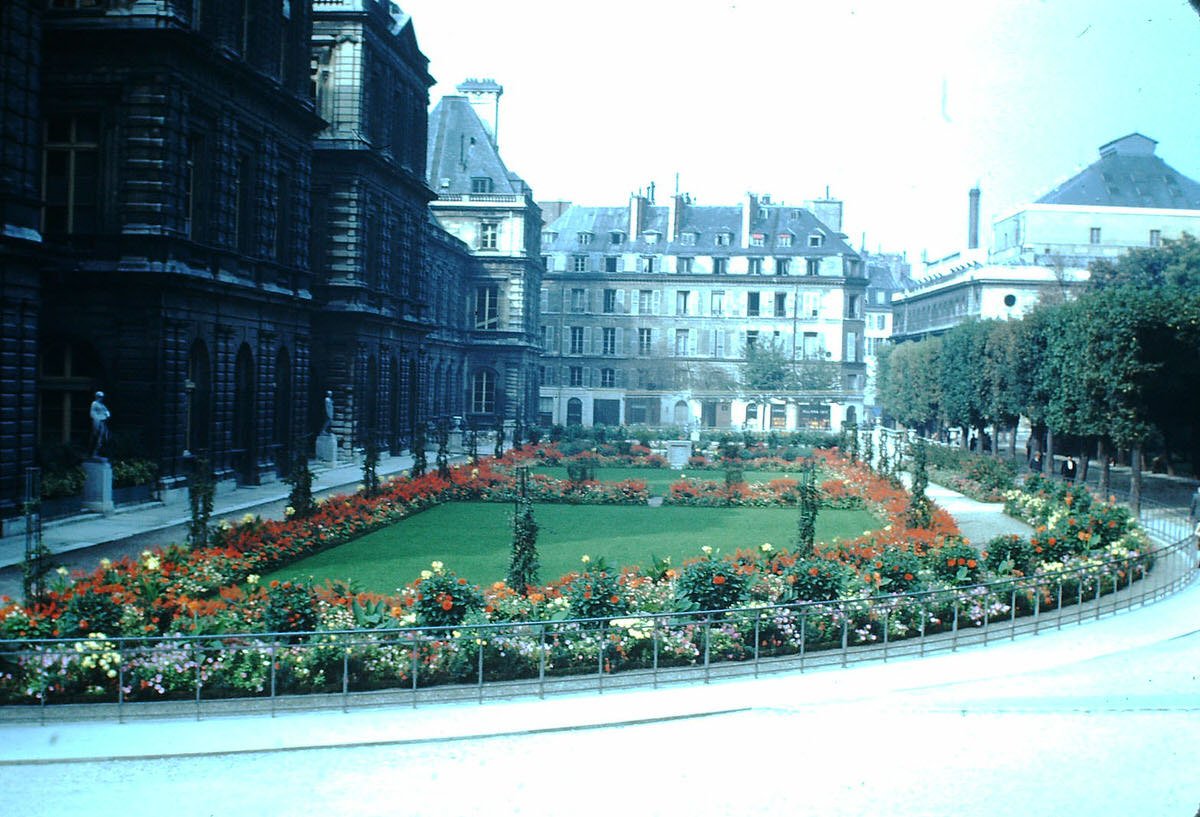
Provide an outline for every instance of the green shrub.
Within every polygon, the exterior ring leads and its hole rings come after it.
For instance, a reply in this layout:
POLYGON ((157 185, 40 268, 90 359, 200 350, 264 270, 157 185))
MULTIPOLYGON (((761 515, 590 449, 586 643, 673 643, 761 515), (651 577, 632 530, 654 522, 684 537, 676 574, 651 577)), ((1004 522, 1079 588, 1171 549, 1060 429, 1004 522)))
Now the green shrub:
POLYGON ((43 474, 41 495, 43 499, 52 499, 78 495, 82 492, 85 481, 85 474, 82 466, 75 466, 60 470, 48 471, 43 474))
POLYGON ((159 469, 157 463, 144 459, 131 459, 112 461, 113 481, 114 487, 129 487, 154 483, 159 469))
POLYGON ((991 571, 999 575, 1008 575, 1015 571, 1025 574, 1032 572, 1035 560, 1038 555, 1030 541, 1017 535, 1000 535, 989 540, 982 554, 984 562, 991 571))
POLYGON ((742 598, 746 583, 746 576, 738 572, 735 565, 725 560, 707 557, 684 566, 678 581, 676 596, 681 608, 687 610, 722 610, 737 606, 742 598))
POLYGON ((617 577, 606 570, 583 572, 573 579, 563 592, 570 604, 570 617, 587 618, 609 618, 621 615, 627 611, 628 603, 617 577))
POLYGON ((975 548, 962 542, 932 550, 927 557, 930 567, 936 576, 952 584, 965 585, 976 584, 983 580, 985 562, 975 548))
POLYGON ((874 571, 880 575, 880 589, 887 593, 903 593, 916 591, 922 588, 919 576, 922 565, 920 558, 910 551, 888 546, 872 565, 874 571))
POLYGON ((418 624, 426 626, 451 626, 460 624, 468 614, 477 612, 483 608, 484 600, 482 594, 464 578, 459 577, 452 571, 446 571, 435 565, 435 570, 421 576, 417 584, 418 593, 414 608, 418 624))
POLYGON ((826 559, 798 559, 783 574, 795 599, 801 601, 831 601, 840 598, 848 580, 854 574, 851 569, 839 562, 826 559))
POLYGON ((103 633, 111 636, 120 634, 120 624, 123 608, 109 595, 104 593, 84 592, 71 598, 58 624, 60 635, 65 637, 95 633, 103 633))
POLYGON ((267 603, 263 613, 264 625, 268 632, 308 632, 316 629, 317 623, 316 596, 309 585, 298 583, 273 581, 267 591, 267 603))

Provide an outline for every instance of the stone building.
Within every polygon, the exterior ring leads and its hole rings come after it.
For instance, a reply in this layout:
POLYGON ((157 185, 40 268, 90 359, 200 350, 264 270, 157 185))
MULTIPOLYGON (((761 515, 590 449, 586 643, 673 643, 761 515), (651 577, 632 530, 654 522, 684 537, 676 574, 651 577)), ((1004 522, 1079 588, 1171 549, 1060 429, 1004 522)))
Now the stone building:
POLYGON ((536 370, 539 352, 538 294, 541 286, 542 261, 539 249, 541 214, 528 185, 506 167, 498 151, 499 100, 504 88, 491 79, 467 81, 457 86, 460 95, 443 96, 431 114, 428 147, 428 179, 436 195, 430 206, 438 222, 469 248, 480 266, 459 303, 466 306, 471 348, 466 372, 456 371, 457 383, 466 387, 465 416, 477 425, 492 423, 496 417, 534 421, 537 402, 536 370))
POLYGON ((827 198, 798 208, 771 201, 770 196, 747 195, 740 206, 698 206, 679 193, 665 206, 656 205, 652 188, 631 197, 628 207, 569 207, 543 230, 542 243, 546 272, 541 290, 542 342, 539 415, 543 424, 671 424, 764 429, 828 428, 862 416, 865 381, 864 344, 865 272, 861 257, 846 244, 841 230, 841 202, 827 198), (799 385, 773 389, 744 382, 744 365, 749 347, 776 349, 799 385))
MULTIPOLYGON (((505 291, 517 329, 482 336, 467 307, 479 281, 503 280, 513 259, 479 260, 474 247, 449 233, 432 217, 426 172, 430 75, 408 16, 384 0, 198 2, 173 0, 71 3, 13 0, 0 4, 0 101, 4 110, 0 168, 0 518, 19 512, 27 468, 52 470, 77 456, 88 435, 91 394, 102 389, 112 414, 109 458, 151 460, 165 488, 183 485, 199 457, 210 461, 218 479, 250 483, 277 478, 295 456, 308 455, 323 420, 323 393, 334 392, 334 429, 346 447, 360 448, 371 434, 393 452, 408 446, 417 423, 469 413, 467 378, 485 364, 520 388, 531 380, 517 370, 524 359, 532 372, 536 322, 519 274, 505 291)), ((536 223, 536 209, 522 183, 519 197, 536 223)), ((532 281, 540 266, 533 229, 532 281)))

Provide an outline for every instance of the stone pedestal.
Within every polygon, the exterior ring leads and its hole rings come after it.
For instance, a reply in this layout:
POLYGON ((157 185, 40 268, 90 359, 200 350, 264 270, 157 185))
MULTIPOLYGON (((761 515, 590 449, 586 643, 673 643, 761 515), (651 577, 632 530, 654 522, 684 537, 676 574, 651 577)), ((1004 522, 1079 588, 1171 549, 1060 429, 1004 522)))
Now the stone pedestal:
POLYGON ((337 451, 338 449, 336 436, 331 433, 326 433, 316 436, 315 453, 317 459, 333 465, 337 465, 337 451))
POLYGON ((671 469, 680 470, 686 467, 689 458, 691 454, 691 442, 687 440, 673 440, 666 442, 667 450, 666 456, 668 465, 671 469))
POLYGON ((108 460, 103 458, 87 458, 83 463, 85 478, 82 507, 86 510, 109 514, 113 513, 114 509, 112 494, 112 467, 108 460))

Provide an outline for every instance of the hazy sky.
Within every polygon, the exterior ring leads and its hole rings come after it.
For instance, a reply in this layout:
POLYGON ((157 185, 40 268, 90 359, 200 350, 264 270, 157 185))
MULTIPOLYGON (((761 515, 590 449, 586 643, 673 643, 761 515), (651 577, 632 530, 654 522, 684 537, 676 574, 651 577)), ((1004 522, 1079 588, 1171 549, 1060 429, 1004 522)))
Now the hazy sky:
POLYGON ((863 0, 852 2, 793 0, 609 0, 604 3, 538 0, 402 0, 438 84, 431 90, 434 102, 466 77, 493 77, 504 86, 498 138, 508 168, 525 178, 539 199, 565 199, 584 204, 621 205, 631 192, 654 181, 663 204, 679 172, 682 186, 700 204, 734 204, 749 190, 796 204, 829 191, 845 201, 845 229, 856 247, 865 232, 868 248, 942 255, 965 245, 967 189, 981 185, 985 242, 992 219, 1045 191, 1096 159, 1099 145, 1136 130, 1157 140, 1159 156, 1184 174, 1200 179, 1200 19, 1184 0, 863 0))

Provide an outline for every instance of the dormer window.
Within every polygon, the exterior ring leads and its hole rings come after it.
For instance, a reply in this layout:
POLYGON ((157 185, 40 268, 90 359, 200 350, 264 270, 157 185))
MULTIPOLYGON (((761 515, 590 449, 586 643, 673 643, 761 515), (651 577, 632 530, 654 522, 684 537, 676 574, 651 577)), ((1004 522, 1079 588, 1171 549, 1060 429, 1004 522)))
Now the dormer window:
POLYGON ((609 234, 610 245, 619 245, 623 243, 625 235, 622 231, 611 231, 609 234))
POLYGON ((777 246, 782 247, 792 247, 792 240, 793 236, 790 234, 780 234, 777 238, 777 246))
POLYGON ((808 235, 808 246, 814 248, 823 246, 825 236, 819 232, 815 232, 808 235))
POLYGON ((488 177, 473 177, 471 180, 471 193, 481 193, 485 194, 493 192, 493 180, 488 177))
POLYGON ((577 235, 577 241, 579 245, 584 246, 588 245, 592 242, 594 235, 589 232, 579 232, 577 235))
POLYGON ((644 239, 647 244, 654 244, 658 243, 659 238, 660 234, 656 232, 646 232, 644 235, 644 239))
POLYGON ((556 242, 559 233, 551 231, 543 231, 541 238, 541 244, 550 244, 556 242))
POLYGON ((718 246, 730 246, 732 243, 732 233, 726 232, 716 233, 715 240, 715 244, 718 246))
POLYGON ((680 237, 680 243, 684 246, 695 246, 697 234, 692 232, 683 232, 680 237))
POLYGON ((751 234, 750 241, 750 246, 756 247, 760 247, 764 246, 765 240, 765 236, 760 233, 751 234))

